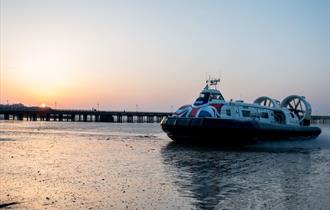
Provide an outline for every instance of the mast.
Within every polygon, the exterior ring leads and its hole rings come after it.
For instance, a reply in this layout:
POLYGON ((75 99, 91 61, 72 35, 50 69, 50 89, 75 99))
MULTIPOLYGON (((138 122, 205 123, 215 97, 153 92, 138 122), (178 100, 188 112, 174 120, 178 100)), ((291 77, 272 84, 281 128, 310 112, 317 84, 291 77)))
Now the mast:
POLYGON ((213 89, 217 90, 217 84, 220 83, 220 78, 216 79, 208 79, 206 82, 207 84, 205 88, 203 89, 209 89, 209 87, 214 87, 211 89, 213 89))

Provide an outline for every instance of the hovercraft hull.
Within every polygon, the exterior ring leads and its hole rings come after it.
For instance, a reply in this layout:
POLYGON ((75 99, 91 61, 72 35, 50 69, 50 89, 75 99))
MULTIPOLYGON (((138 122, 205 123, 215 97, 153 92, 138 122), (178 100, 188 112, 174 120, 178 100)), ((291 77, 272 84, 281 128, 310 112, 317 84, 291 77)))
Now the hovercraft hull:
POLYGON ((271 124, 253 120, 237 120, 227 119, 205 118, 191 118, 169 117, 163 119, 161 123, 162 128, 173 141, 184 143, 205 143, 233 145, 240 144, 248 144, 260 141, 280 140, 297 139, 307 139, 316 138, 321 132, 321 128, 309 126, 308 127, 302 126, 297 126, 278 124, 271 124))

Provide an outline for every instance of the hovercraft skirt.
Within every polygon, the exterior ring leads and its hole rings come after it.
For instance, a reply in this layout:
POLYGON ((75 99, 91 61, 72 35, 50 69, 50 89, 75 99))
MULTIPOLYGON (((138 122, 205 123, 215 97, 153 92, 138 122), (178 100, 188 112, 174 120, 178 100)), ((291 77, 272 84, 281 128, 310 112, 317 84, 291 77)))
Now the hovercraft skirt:
POLYGON ((288 125, 263 123, 253 120, 238 120, 226 119, 204 118, 189 118, 169 117, 163 119, 161 123, 162 128, 172 140, 180 142, 199 142, 203 143, 204 142, 220 144, 241 144, 250 143, 255 141, 280 140, 301 138, 302 139, 317 137, 321 132, 320 128, 316 127, 294 126, 288 125))

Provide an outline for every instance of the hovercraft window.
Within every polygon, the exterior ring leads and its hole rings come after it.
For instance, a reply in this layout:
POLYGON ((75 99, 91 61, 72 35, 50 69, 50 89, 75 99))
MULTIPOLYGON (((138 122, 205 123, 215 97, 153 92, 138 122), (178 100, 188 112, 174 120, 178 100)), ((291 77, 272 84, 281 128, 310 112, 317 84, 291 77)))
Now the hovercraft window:
POLYGON ((250 117, 250 114, 251 112, 247 110, 242 110, 242 116, 245 117, 250 117))
POLYGON ((229 116, 231 116, 231 110, 229 109, 226 110, 226 115, 229 116))
POLYGON ((262 112, 261 115, 262 118, 269 118, 269 116, 267 112, 262 112))
POLYGON ((215 97, 215 99, 220 100, 224 100, 223 96, 221 94, 217 94, 213 97, 215 97))
POLYGON ((209 93, 201 93, 199 97, 198 97, 194 103, 194 105, 198 106, 204 104, 208 102, 210 95, 209 93))
POLYGON ((223 97, 219 94, 211 94, 210 97, 210 101, 213 100, 223 100, 223 97))

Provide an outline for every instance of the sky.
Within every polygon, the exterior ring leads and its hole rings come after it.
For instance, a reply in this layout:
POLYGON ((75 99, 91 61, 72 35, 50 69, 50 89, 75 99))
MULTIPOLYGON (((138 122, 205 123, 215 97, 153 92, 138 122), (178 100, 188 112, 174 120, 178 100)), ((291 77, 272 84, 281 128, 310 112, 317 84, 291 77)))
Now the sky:
POLYGON ((89 0, 1 0, 0 29, 1 40, 0 87, 1 99, 0 103, 23 103, 27 105, 46 105, 59 108, 89 109, 98 107, 103 110, 172 111, 184 104, 192 103, 203 87, 208 76, 222 78, 219 88, 226 99, 240 99, 251 103, 255 98, 264 95, 280 100, 291 94, 304 95, 313 106, 313 114, 330 116, 330 0, 324 0, 202 0, 138 0, 127 1, 89 0))

